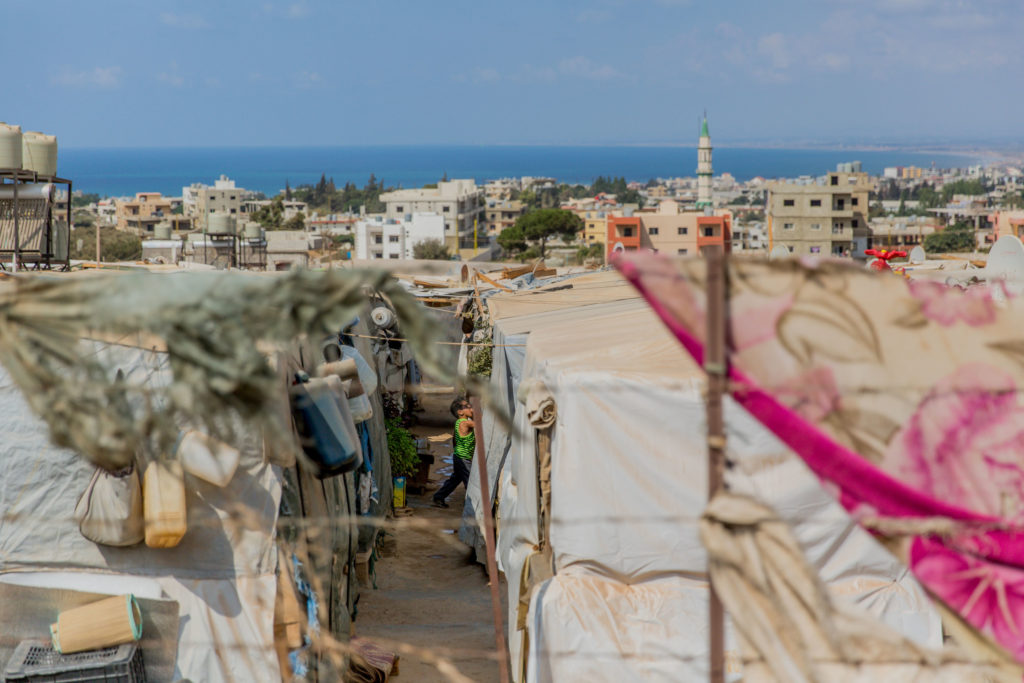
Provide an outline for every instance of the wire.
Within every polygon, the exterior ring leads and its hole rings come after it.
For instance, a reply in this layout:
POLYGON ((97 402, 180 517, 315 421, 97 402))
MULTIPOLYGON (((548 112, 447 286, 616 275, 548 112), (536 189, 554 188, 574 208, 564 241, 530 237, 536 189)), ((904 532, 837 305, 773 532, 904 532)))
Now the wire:
MULTIPOLYGON (((436 341, 432 342, 439 345, 468 346, 506 347, 524 347, 528 345, 524 344, 496 344, 485 342, 457 342, 436 341)), ((379 335, 371 335, 349 334, 348 336, 355 338, 372 339, 394 341, 409 342, 410 340, 406 338, 390 337, 379 335)))

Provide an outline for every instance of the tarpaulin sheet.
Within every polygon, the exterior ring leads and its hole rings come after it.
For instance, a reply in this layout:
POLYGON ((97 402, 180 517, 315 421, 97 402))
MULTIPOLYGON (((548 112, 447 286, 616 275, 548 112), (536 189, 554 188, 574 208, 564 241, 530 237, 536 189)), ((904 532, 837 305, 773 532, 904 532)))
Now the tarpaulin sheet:
MULTIPOLYGON (((1019 464, 1024 432, 1019 393, 1024 381, 1024 347, 1019 337, 1024 318, 1024 300, 1009 295, 1000 283, 963 290, 930 281, 916 281, 827 261, 765 261, 729 259, 730 379, 735 399, 804 459, 813 471, 829 483, 844 506, 867 525, 906 540, 908 564, 920 580, 972 624, 1024 662, 1024 535, 1020 526, 1024 504, 1024 468, 1019 464)), ((619 262, 682 345, 700 363, 705 332, 704 262, 696 260, 674 262, 651 253, 619 262)))
MULTIPOLYGON (((120 548, 96 545, 82 536, 73 517, 75 506, 96 468, 75 452, 52 446, 46 426, 30 409, 4 369, 0 369, 0 510, 0 573, 29 572, 38 577, 52 571, 148 577, 158 582, 164 594, 180 603, 182 645, 177 664, 182 676, 198 681, 253 680, 252 671, 275 671, 277 665, 272 643, 276 556, 274 533, 281 491, 279 470, 264 460, 259 428, 239 429, 239 441, 233 444, 242 455, 232 482, 222 489, 187 475, 188 531, 177 548, 153 549, 142 545, 120 548)), ((94 351, 112 373, 121 368, 127 382, 163 382, 167 371, 165 355, 131 347, 97 344, 94 351)), ((61 585, 62 578, 47 584, 45 578, 36 585, 61 585)))

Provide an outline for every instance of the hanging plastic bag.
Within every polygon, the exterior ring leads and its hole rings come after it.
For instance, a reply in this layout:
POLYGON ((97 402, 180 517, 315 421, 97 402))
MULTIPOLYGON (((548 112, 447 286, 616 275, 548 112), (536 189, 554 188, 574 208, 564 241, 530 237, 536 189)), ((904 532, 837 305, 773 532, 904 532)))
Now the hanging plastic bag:
POLYGON ((84 537, 98 544, 113 546, 131 546, 144 541, 143 497, 137 468, 133 465, 116 473, 97 468, 86 490, 77 503, 74 514, 79 523, 79 529, 84 537))

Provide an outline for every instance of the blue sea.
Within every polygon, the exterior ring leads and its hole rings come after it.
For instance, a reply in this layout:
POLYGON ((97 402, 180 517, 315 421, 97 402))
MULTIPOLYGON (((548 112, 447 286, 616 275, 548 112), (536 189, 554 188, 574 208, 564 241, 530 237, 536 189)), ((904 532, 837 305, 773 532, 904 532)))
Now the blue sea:
MULTIPOLYGON (((527 176, 556 177, 560 182, 589 184, 598 176, 622 176, 631 181, 695 175, 697 151, 693 147, 619 146, 354 146, 330 147, 68 149, 60 151, 58 174, 73 181, 75 189, 104 196, 124 196, 143 191, 158 191, 169 196, 180 196, 183 187, 196 182, 212 184, 222 173, 235 180, 239 187, 272 195, 285 187, 317 182, 323 172, 340 187, 349 180, 362 188, 371 174, 388 186, 419 187, 443 178, 475 178, 478 183, 497 178, 527 176)), ((962 155, 916 152, 722 147, 714 150, 714 173, 728 172, 741 181, 758 176, 769 178, 820 175, 835 168, 837 163, 859 160, 866 171, 878 175, 887 166, 962 167, 976 163, 980 159, 962 155)))

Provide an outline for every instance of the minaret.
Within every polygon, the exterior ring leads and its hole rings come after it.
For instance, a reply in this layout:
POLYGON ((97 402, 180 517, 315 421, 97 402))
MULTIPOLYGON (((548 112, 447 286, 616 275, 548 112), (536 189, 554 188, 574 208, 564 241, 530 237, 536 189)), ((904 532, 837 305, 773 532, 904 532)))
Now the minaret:
POLYGON ((696 205, 697 210, 713 208, 712 187, 712 149, 708 127, 706 111, 702 122, 698 147, 698 165, 697 169, 698 183, 698 199, 696 205))

